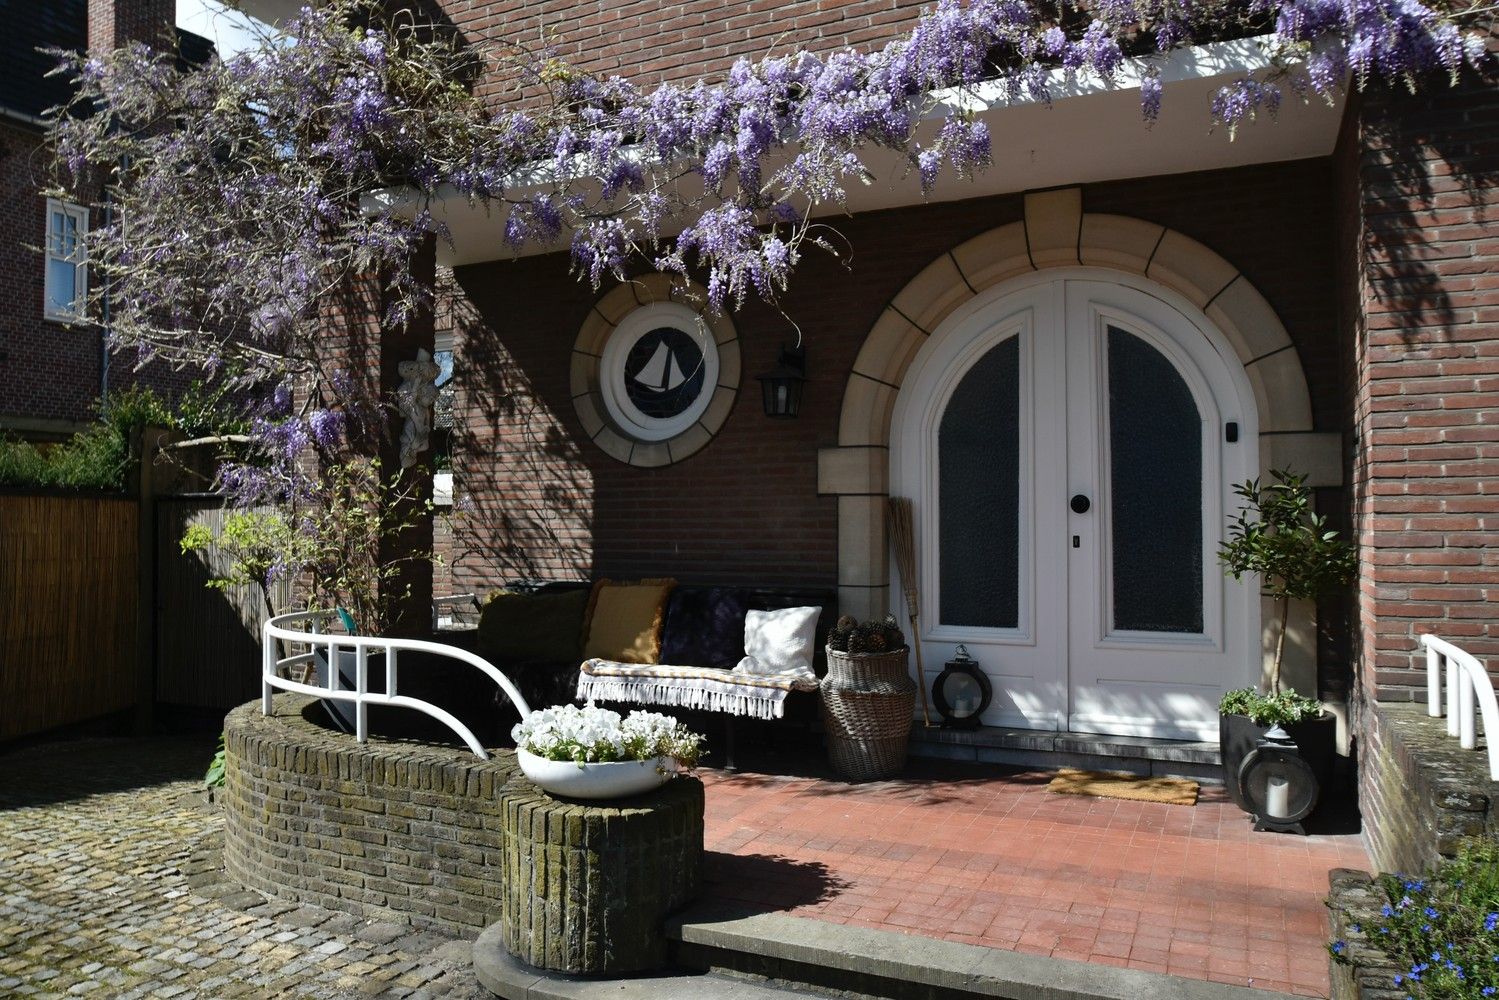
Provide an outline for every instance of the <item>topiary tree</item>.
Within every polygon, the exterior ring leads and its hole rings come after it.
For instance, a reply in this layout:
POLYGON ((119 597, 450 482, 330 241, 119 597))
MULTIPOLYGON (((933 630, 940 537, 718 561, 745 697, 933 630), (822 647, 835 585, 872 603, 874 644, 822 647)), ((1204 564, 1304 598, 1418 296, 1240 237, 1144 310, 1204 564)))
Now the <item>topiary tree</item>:
POLYGON ((1314 511, 1311 489, 1306 485, 1306 475, 1272 469, 1273 482, 1263 486, 1257 478, 1236 486, 1233 492, 1245 501, 1238 514, 1229 520, 1228 540, 1220 546, 1219 557, 1227 574, 1240 581, 1247 573, 1259 575, 1263 594, 1278 601, 1278 632, 1271 672, 1271 695, 1281 696, 1281 668, 1291 600, 1312 600, 1352 581, 1356 570, 1355 546, 1327 527, 1326 519, 1314 511))

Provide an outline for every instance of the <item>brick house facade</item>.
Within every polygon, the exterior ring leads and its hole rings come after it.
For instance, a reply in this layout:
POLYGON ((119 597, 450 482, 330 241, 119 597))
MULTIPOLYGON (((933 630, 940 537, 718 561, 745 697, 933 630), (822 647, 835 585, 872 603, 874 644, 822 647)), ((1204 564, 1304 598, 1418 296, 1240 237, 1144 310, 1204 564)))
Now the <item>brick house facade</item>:
MULTIPOLYGON (((1312 474, 1319 509, 1359 541, 1359 585, 1296 613, 1288 671, 1298 688, 1340 703, 1415 699, 1424 688, 1415 637, 1433 630, 1493 654, 1491 586, 1499 580, 1499 560, 1489 550, 1495 524, 1495 404, 1499 399, 1499 243, 1487 227, 1495 198, 1494 81, 1473 79, 1421 99, 1373 93, 1331 110, 1286 110, 1287 123, 1259 123, 1233 146, 1207 133, 1205 111, 1185 100, 1197 136, 1140 133, 1106 170, 1048 154, 1047 141, 1088 160, 1067 108, 996 110, 996 178, 965 190, 955 181, 933 198, 873 194, 834 222, 853 250, 847 263, 811 254, 798 269, 783 305, 806 341, 808 383, 796 420, 766 417, 755 381, 797 332, 776 312, 751 301, 713 333, 734 385, 711 429, 679 460, 653 441, 629 439, 598 399, 601 346, 630 312, 661 298, 651 279, 594 292, 572 278, 563 253, 508 259, 493 231, 479 232, 448 255, 451 294, 439 307, 439 329, 451 329, 458 353, 453 458, 457 491, 473 510, 438 534, 451 539, 449 589, 483 591, 517 579, 670 576, 693 582, 804 584, 838 588, 843 609, 867 615, 890 607, 891 579, 881 506, 908 446, 913 387, 954 324, 1008 288, 1031 288, 1054 266, 1057 281, 1093 281, 1112 268, 1217 329, 1216 351, 1258 408, 1258 456, 1238 458, 1253 473, 1288 463, 1312 474), (1029 142, 1036 171, 1003 160, 1029 142)), ((728 18, 712 4, 524 3, 456 0, 431 5, 479 51, 548 31, 560 54, 593 73, 622 72, 642 83, 720 76, 734 58, 777 50, 878 46, 908 29, 920 5, 814 2, 751 4, 728 18)), ((1248 662, 1262 659, 1261 611, 1246 605, 1248 662)), ((496 103, 512 96, 499 70, 479 84, 496 103)), ((947 649, 936 636, 929 661, 947 649)))
MULTIPOLYGON (((47 202, 38 192, 46 185, 50 161, 43 140, 42 112, 67 100, 67 84, 59 78, 43 78, 55 60, 37 50, 43 46, 69 49, 112 48, 136 38, 158 44, 164 39, 177 43, 170 34, 175 12, 172 0, 133 0, 123 3, 101 0, 68 0, 40 5, 10 26, 4 43, 7 68, 0 80, 0 432, 42 440, 66 436, 93 418, 97 400, 108 390, 142 382, 167 393, 182 389, 188 377, 156 366, 136 372, 133 358, 109 356, 99 329, 45 318, 45 260, 39 249, 46 241, 47 202)), ((183 52, 204 55, 208 41, 182 33, 183 52)))

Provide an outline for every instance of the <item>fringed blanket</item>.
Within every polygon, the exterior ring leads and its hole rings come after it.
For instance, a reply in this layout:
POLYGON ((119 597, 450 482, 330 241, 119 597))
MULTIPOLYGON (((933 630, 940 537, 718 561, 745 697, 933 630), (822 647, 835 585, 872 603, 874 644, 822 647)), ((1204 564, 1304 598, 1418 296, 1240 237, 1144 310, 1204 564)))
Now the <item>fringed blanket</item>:
POLYGON ((576 696, 582 700, 616 701, 699 709, 764 719, 783 718, 786 696, 793 691, 815 691, 818 681, 799 675, 757 675, 740 671, 682 666, 629 664, 591 658, 582 664, 576 696))

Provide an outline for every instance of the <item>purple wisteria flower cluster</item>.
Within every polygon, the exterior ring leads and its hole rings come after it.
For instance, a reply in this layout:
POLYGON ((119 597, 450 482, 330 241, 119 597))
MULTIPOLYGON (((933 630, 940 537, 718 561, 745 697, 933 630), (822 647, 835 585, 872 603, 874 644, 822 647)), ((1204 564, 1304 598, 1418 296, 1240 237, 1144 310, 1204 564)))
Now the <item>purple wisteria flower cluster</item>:
POLYGON ((424 242, 447 234, 421 206, 436 194, 468 196, 504 214, 504 241, 514 248, 568 246, 577 274, 595 286, 644 266, 699 279, 713 308, 738 305, 749 294, 775 301, 808 245, 835 248, 814 216, 842 203, 850 186, 875 182, 875 158, 897 154, 928 192, 947 174, 966 178, 1024 143, 991 133, 967 99, 1048 101, 1058 81, 1084 74, 1117 81, 1130 58, 1138 59, 1142 115, 1154 120, 1164 99, 1159 66, 1173 49, 1215 39, 1260 34, 1273 56, 1271 69, 1225 86, 1212 101, 1212 117, 1229 131, 1292 98, 1331 98, 1347 82, 1417 85, 1434 75, 1451 80, 1484 49, 1444 0, 1070 0, 1046 5, 1018 0, 938 0, 905 35, 874 51, 793 52, 737 61, 721 81, 641 87, 622 77, 589 77, 546 51, 465 52, 441 29, 385 13, 377 0, 320 0, 277 36, 232 58, 183 71, 174 56, 136 44, 107 55, 63 55, 63 70, 77 79, 77 99, 52 119, 60 192, 100 205, 100 223, 87 236, 99 316, 105 294, 113 341, 176 364, 227 366, 249 385, 293 383, 305 406, 255 425, 269 452, 287 462, 298 447, 332 448, 379 406, 343 395, 327 360, 328 329, 347 311, 339 296, 363 293, 383 322, 399 325, 432 303, 433 289, 409 263, 424 242), (503 63, 518 91, 497 110, 469 89, 478 60, 503 63))

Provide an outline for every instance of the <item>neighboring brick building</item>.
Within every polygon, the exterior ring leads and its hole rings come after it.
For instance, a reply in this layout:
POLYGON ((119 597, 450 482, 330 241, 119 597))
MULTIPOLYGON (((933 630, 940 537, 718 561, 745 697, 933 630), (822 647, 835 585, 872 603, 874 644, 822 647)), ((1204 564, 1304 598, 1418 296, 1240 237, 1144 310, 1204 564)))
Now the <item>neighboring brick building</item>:
MULTIPOLYGON (((200 60, 210 51, 207 40, 185 32, 172 37, 173 0, 58 0, 32 6, 8 23, 3 43, 3 68, 0 72, 0 432, 38 439, 64 437, 92 418, 97 399, 108 389, 143 381, 169 392, 186 381, 180 374, 162 370, 135 371, 134 358, 110 358, 98 328, 69 322, 64 310, 48 307, 48 292, 65 297, 65 289, 49 287, 48 266, 66 271, 64 260, 48 264, 49 231, 56 236, 55 212, 62 208, 62 224, 79 223, 87 213, 48 202, 39 192, 46 186, 51 159, 43 143, 43 112, 68 100, 69 86, 62 76, 46 77, 56 60, 39 49, 52 47, 73 50, 114 47, 133 39, 179 41, 184 58, 200 60)), ((76 268, 77 289, 83 289, 88 270, 85 263, 76 268)))
MULTIPOLYGON (((683 349, 659 275, 595 293, 572 278, 563 254, 508 259, 498 226, 448 205, 456 245, 439 249, 457 290, 443 311, 457 348, 454 454, 456 489, 474 508, 453 533, 452 589, 481 591, 521 577, 671 576, 693 581, 837 586, 843 611, 882 614, 896 593, 883 516, 887 494, 913 497, 923 546, 927 663, 939 662, 964 641, 1000 689, 987 723, 1214 739, 1217 695, 1261 678, 1267 617, 1251 587, 1221 582, 1215 555, 1236 482, 1287 465, 1310 474, 1322 511, 1359 538, 1360 585, 1295 614, 1287 679, 1332 701, 1410 700, 1423 690, 1416 636, 1435 629, 1482 654, 1499 652, 1499 626, 1492 624, 1499 558, 1491 552, 1499 500, 1499 238, 1493 236, 1499 88, 1477 78, 1419 99, 1374 93, 1332 108, 1295 104, 1228 139, 1209 132, 1205 98, 1223 80, 1204 58, 1171 79, 1161 120, 1147 135, 1131 91, 1069 97, 1048 108, 997 103, 981 112, 995 137, 995 164, 972 183, 943 179, 930 199, 897 177, 852 194, 848 216, 834 221, 853 249, 848 267, 813 253, 799 267, 783 306, 805 340, 808 383, 796 420, 766 417, 757 381, 797 331, 759 302, 711 323, 711 342, 683 349), (717 375, 664 417, 642 410, 640 383, 669 395, 681 357, 717 375), (1000 415, 1010 446, 961 432, 1000 415)), ((434 5, 477 51, 550 30, 558 52, 584 69, 650 82, 721 76, 734 58, 798 48, 876 47, 910 28, 917 4, 770 0, 726 14, 722 4, 450 1, 434 5)), ((1257 58, 1252 45, 1221 43, 1219 66, 1257 58)), ((510 98, 505 79, 492 73, 479 86, 496 103, 510 98)))

